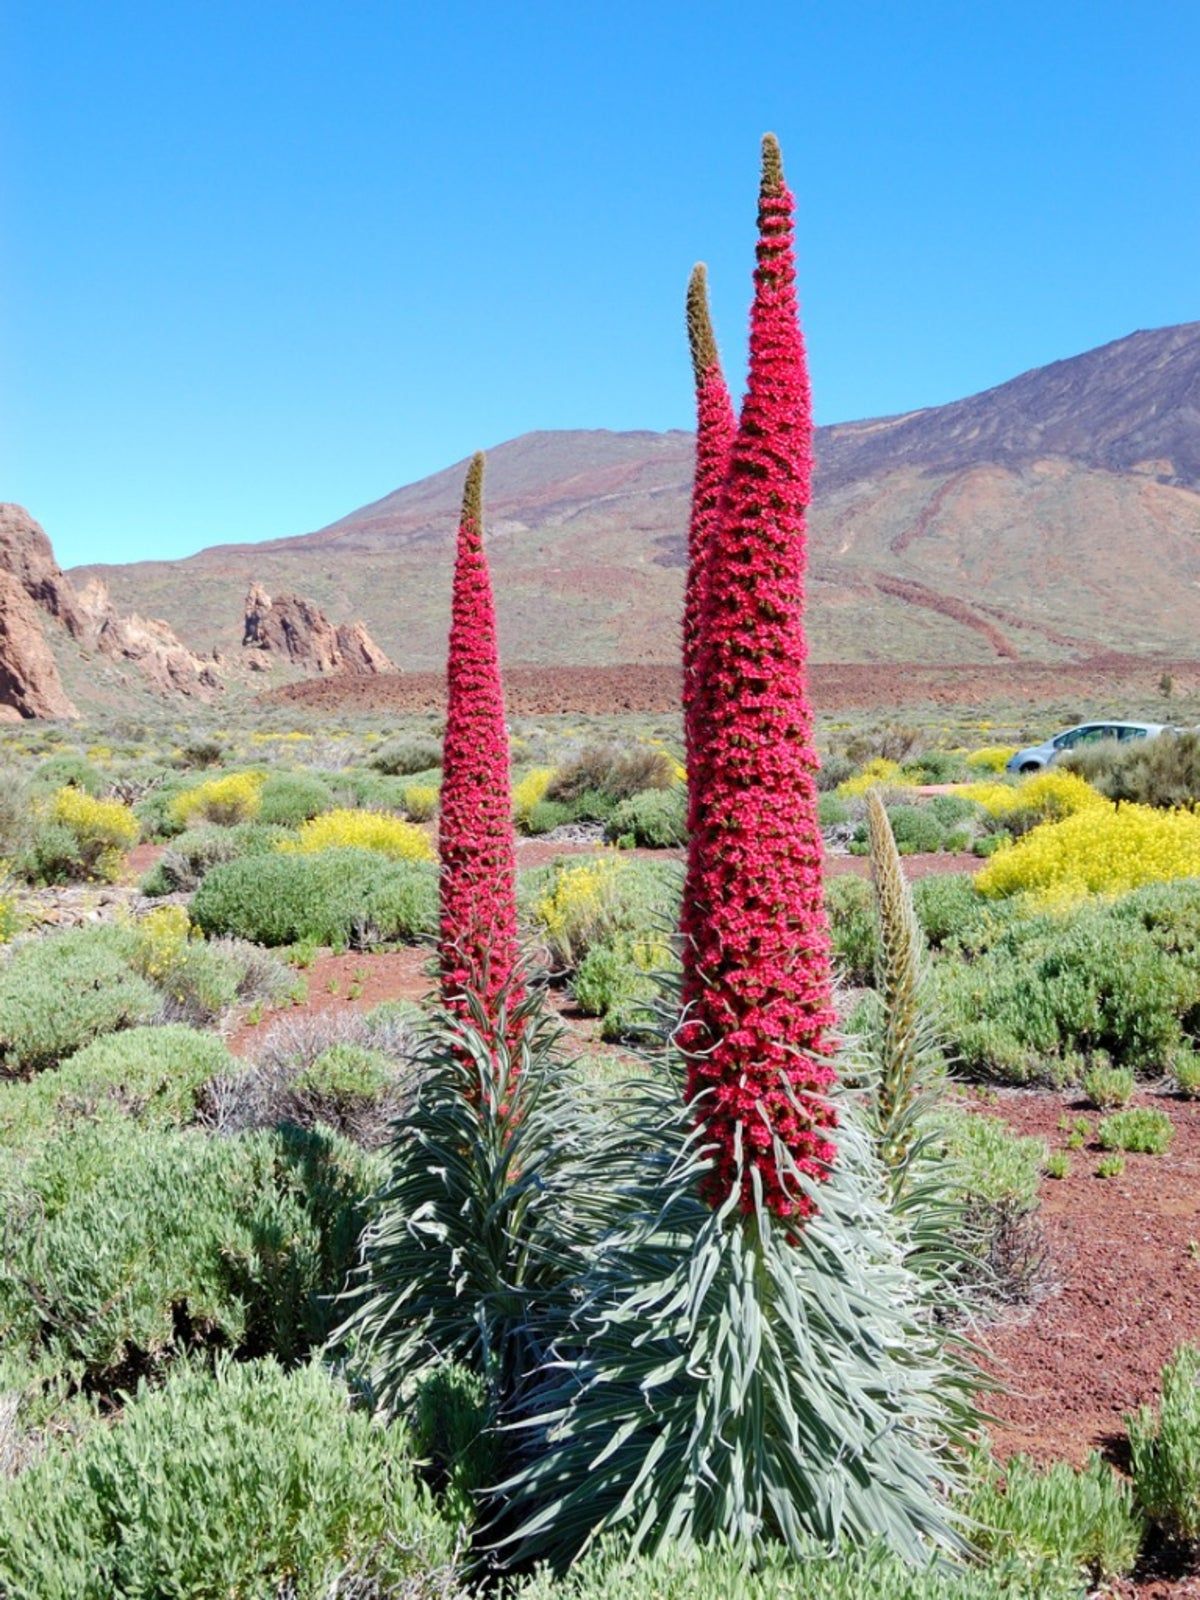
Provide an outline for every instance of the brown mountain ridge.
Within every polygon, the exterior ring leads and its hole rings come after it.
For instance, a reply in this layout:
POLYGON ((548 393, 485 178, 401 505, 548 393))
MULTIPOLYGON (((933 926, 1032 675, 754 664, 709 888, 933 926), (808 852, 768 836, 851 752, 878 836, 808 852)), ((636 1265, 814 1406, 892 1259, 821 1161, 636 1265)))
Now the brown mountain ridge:
MULTIPOLYGON (((1079 660, 1100 650, 1194 655, 1200 631, 1200 322, 1136 333, 948 405, 819 429, 811 538, 811 647, 817 661, 1079 660)), ((669 662, 675 660, 692 456, 691 434, 568 430, 526 434, 489 452, 487 517, 505 657, 513 663, 669 662)), ((74 577, 104 577, 119 608, 165 616, 193 648, 237 649, 248 585, 302 593, 331 614, 357 616, 400 669, 438 668, 442 660, 449 599, 450 553, 465 463, 458 463, 306 535, 264 542, 217 545, 185 560, 77 569, 74 577)))

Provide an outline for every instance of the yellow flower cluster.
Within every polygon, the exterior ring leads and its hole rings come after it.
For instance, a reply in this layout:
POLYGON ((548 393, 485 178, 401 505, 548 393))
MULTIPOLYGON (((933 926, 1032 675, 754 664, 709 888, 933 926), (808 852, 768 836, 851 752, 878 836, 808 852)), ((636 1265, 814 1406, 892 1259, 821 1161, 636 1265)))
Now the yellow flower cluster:
POLYGON ((200 821, 231 825, 252 820, 258 815, 265 774, 259 771, 247 771, 209 780, 181 792, 170 802, 170 814, 175 822, 184 826, 200 821))
POLYGON ((1008 761, 1015 753, 1014 747, 1006 746, 983 746, 966 753, 965 760, 969 766, 988 771, 998 773, 1004 770, 1008 761))
POLYGON ((414 822, 422 822, 430 820, 437 810, 439 792, 436 786, 429 784, 410 784, 402 790, 404 808, 410 820, 414 822))
POLYGON ((899 763, 882 757, 877 757, 868 762, 859 772, 838 786, 837 793, 846 798, 861 796, 876 786, 903 787, 915 787, 913 780, 902 775, 899 763))
POLYGON ((543 933, 553 962, 564 967, 575 967, 588 949, 611 930, 618 877, 623 868, 612 856, 605 855, 560 868, 548 890, 534 905, 534 916, 543 933))
POLYGON ((113 882, 120 875, 125 853, 139 838, 140 825, 131 808, 118 801, 99 799, 72 785, 57 790, 51 802, 49 812, 52 821, 70 830, 77 842, 80 856, 90 876, 113 882))
POLYGON ((326 850, 349 847, 375 851, 394 860, 425 861, 433 859, 434 852, 428 836, 414 824, 387 813, 347 809, 338 809, 318 815, 302 824, 295 839, 282 841, 277 848, 284 852, 315 853, 326 850))
POLYGON ((1059 820, 1085 810, 1105 806, 1108 802, 1080 776, 1066 771, 1049 771, 1033 775, 1015 786, 998 782, 967 785, 956 791, 964 797, 974 801, 993 817, 1023 822, 1029 825, 1034 820, 1059 820))
POLYGON ((135 964, 144 975, 154 980, 163 980, 178 968, 185 956, 192 932, 187 910, 181 905, 167 905, 156 908, 138 921, 135 927, 136 940, 135 964))
POLYGON ((999 896, 1028 892, 1047 904, 1064 903, 1090 893, 1120 893, 1148 883, 1200 875, 1200 814, 1127 804, 1116 806, 1100 797, 1098 803, 1060 821, 1043 823, 1018 842, 998 851, 975 879, 976 887, 984 894, 999 896))
POLYGON ((526 823, 534 807, 544 799, 548 788, 556 774, 554 768, 535 768, 530 771, 514 786, 512 799, 515 818, 520 823, 526 823))

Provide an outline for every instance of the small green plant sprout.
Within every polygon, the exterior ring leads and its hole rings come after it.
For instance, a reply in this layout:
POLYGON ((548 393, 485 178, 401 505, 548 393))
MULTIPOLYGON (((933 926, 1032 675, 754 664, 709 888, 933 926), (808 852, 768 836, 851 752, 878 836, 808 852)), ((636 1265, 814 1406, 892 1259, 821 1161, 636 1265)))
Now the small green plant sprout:
POLYGON ((1119 1111, 1101 1119, 1097 1131, 1097 1139, 1102 1149, 1157 1155, 1166 1152, 1171 1142, 1174 1131, 1170 1118, 1166 1113, 1158 1109, 1141 1107, 1119 1111))
POLYGON ((347 993, 347 999, 351 1001, 355 1001, 359 999, 363 992, 363 982, 356 980, 348 984, 347 993))
POLYGON ((1122 1175, 1125 1169, 1125 1157, 1117 1152, 1104 1157, 1098 1162, 1095 1175, 1099 1178, 1106 1179, 1118 1177, 1122 1175))
POLYGON ((326 991, 332 996, 336 996, 340 991, 340 981, 335 977, 330 977, 326 983, 326 991))
POLYGON ((288 956, 289 963, 299 970, 305 970, 312 966, 316 958, 319 946, 313 939, 303 939, 293 945, 288 956))
POLYGON ((1200 1052, 1185 1048, 1177 1052, 1172 1064, 1172 1073, 1179 1095, 1189 1099, 1200 1098, 1200 1052))
POLYGON ((1100 1111, 1107 1111, 1126 1106, 1131 1098, 1134 1090, 1134 1075, 1131 1069, 1096 1063, 1088 1072, 1083 1081, 1083 1087, 1091 1103, 1100 1111))
POLYGON ((306 1002, 308 997, 308 985, 304 977, 300 977, 291 985, 286 997, 288 1003, 295 1007, 303 1006, 306 1002))
POLYGON ((1189 1542, 1200 1540, 1200 1348, 1183 1344, 1162 1372, 1160 1407, 1143 1406, 1137 1413, 1127 1416, 1131 1470, 1135 1495, 1149 1519, 1170 1539, 1189 1542))
POLYGON ((249 1007, 245 1015, 245 1023, 249 1026, 257 1026, 261 1023, 264 1013, 264 1003, 260 1000, 249 1007))
POLYGON ((1044 1171, 1046 1176, 1053 1179, 1064 1179, 1069 1176, 1071 1169, 1070 1155, 1065 1151, 1055 1151, 1048 1155, 1044 1165, 1044 1171))
POLYGON ((1090 1121, 1085 1117, 1077 1117, 1070 1126, 1072 1130, 1066 1141, 1066 1147, 1070 1150, 1076 1150, 1083 1149, 1092 1137, 1092 1129, 1090 1121))
POLYGON ((1066 1133, 1070 1133, 1074 1125, 1073 1120, 1068 1115, 1064 1114, 1060 1116, 1056 1125, 1059 1132, 1066 1133))

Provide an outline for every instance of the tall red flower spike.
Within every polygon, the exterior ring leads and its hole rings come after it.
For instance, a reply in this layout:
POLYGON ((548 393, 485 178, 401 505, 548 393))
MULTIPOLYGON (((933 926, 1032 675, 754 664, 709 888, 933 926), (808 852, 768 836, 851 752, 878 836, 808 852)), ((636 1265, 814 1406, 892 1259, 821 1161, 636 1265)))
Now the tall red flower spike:
POLYGON ((706 596, 708 559, 736 429, 736 420, 721 366, 709 312, 706 267, 700 262, 692 271, 687 290, 687 327, 694 374, 697 419, 695 464, 688 543, 688 567, 685 591, 683 627, 683 704, 686 759, 689 770, 698 758, 703 740, 704 719, 698 704, 703 682, 699 667, 701 628, 706 596))
POLYGON ((511 810, 508 745, 492 592, 482 535, 483 453, 475 454, 468 469, 458 535, 447 670, 448 704, 444 743, 439 846, 441 863, 440 966, 442 1001, 453 1011, 466 1016, 466 992, 476 994, 494 1021, 498 996, 507 989, 511 1003, 518 954, 514 843, 511 810))
POLYGON ((742 1136, 742 1209, 753 1209, 755 1168, 769 1209, 781 1218, 811 1215, 813 1204, 780 1177, 772 1140, 781 1141, 800 1170, 820 1179, 836 1154, 829 1134, 837 1120, 824 1094, 835 1076, 828 1056, 834 1018, 829 938, 824 908, 812 717, 806 691, 804 617, 805 513, 810 499, 812 423, 809 384, 796 303, 792 196, 785 185, 778 143, 770 134, 764 140, 748 384, 719 513, 707 554, 708 578, 699 658, 705 723, 700 768, 689 776, 704 798, 690 847, 689 880, 696 898, 685 948, 684 996, 689 1008, 681 1042, 688 1056, 687 1093, 716 1150, 705 1196, 719 1206, 738 1182, 737 1143, 742 1136))

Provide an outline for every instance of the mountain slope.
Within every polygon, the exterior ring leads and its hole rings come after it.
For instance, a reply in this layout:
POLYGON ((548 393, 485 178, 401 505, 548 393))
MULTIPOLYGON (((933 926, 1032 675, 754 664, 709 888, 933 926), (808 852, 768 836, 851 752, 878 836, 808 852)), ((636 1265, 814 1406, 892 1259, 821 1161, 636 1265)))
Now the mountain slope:
MULTIPOLYGON (((1104 649, 1194 652, 1200 633, 1200 322, 1135 334, 950 405, 819 429, 811 544, 811 640, 816 660, 1066 660, 1104 649)), ((672 661, 676 653, 692 444, 689 433, 576 431, 526 434, 489 452, 487 511, 504 651, 510 662, 672 661)), ((300 589, 326 608, 359 616, 401 668, 436 667, 443 657, 452 541, 465 462, 358 509, 316 533, 258 544, 217 546, 181 562, 81 569, 104 576, 119 604, 168 616, 193 645, 235 647, 247 581, 300 589)))

